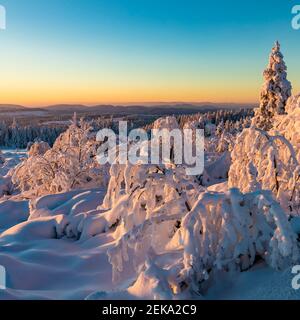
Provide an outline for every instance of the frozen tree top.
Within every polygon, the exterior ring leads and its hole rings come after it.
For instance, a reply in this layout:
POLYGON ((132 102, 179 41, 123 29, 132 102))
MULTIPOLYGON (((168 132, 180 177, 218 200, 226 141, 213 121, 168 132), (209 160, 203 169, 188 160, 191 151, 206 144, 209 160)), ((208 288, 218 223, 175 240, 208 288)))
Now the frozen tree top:
POLYGON ((280 43, 276 41, 269 58, 269 63, 266 69, 263 74, 264 78, 264 83, 261 92, 260 105, 258 109, 256 109, 255 116, 253 121, 253 125, 261 129, 266 130, 270 130, 272 127, 272 120, 275 115, 280 114, 285 114, 285 108, 287 101, 291 95, 292 88, 291 84, 287 79, 287 68, 283 58, 284 57, 280 50, 280 43))

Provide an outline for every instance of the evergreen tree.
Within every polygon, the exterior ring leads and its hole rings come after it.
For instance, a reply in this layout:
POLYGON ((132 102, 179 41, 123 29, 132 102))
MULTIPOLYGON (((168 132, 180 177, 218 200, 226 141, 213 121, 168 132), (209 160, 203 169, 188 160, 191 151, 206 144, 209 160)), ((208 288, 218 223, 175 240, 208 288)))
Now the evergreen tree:
POLYGON ((272 127, 272 118, 277 114, 281 115, 285 113, 285 106, 289 97, 291 96, 291 92, 292 88, 291 83, 287 79, 287 68, 285 63, 283 59, 283 55, 280 50, 280 45, 277 40, 269 58, 269 63, 267 68, 263 74, 265 80, 261 91, 260 106, 255 112, 255 116, 252 124, 257 127, 264 130, 270 130, 272 127))

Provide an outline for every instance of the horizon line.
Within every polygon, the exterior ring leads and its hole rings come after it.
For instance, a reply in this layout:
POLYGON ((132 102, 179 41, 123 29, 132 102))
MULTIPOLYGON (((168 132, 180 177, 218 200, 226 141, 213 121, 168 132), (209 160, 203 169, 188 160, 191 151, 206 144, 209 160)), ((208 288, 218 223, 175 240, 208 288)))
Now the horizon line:
POLYGON ((44 103, 39 104, 35 104, 29 105, 30 104, 8 103, 0 103, 0 107, 9 106, 16 106, 27 108, 45 108, 53 106, 81 106, 85 107, 106 106, 143 106, 176 105, 185 104, 196 105, 200 105, 199 106, 207 104, 218 105, 218 104, 223 105, 255 105, 259 104, 259 101, 245 102, 225 102, 219 101, 215 102, 211 101, 143 101, 137 102, 101 102, 89 103, 73 102, 67 103, 61 102, 63 103, 43 104, 44 103))

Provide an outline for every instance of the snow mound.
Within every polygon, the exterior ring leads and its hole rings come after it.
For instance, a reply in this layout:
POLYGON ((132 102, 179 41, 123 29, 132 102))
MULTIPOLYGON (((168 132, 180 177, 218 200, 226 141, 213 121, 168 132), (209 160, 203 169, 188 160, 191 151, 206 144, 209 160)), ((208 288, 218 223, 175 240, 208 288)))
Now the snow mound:
POLYGON ((1 235, 1 230, 3 231, 4 230, 18 224, 27 220, 29 216, 29 205, 27 200, 19 201, 5 200, 7 201, 4 201, 0 202, 0 233, 1 235))
POLYGON ((0 290, 0 299, 83 299, 94 291, 109 290, 113 287, 111 269, 106 252, 112 240, 109 234, 104 234, 84 242, 76 241, 77 237, 68 237, 67 229, 70 222, 83 212, 87 214, 101 203, 104 195, 102 190, 81 190, 65 194, 51 195, 40 198, 30 203, 30 211, 28 201, 7 200, 0 203, 0 265, 5 267, 7 275, 7 290, 0 290), (45 210, 45 214, 36 214, 40 210, 45 210), (31 214, 29 219, 29 209, 31 214))
POLYGON ((88 212, 97 208, 102 202, 105 192, 103 189, 93 189, 91 190, 77 190, 60 194, 43 196, 30 201, 30 220, 45 216, 53 216, 57 215, 62 214, 66 216, 75 216, 79 214, 84 212, 88 212))

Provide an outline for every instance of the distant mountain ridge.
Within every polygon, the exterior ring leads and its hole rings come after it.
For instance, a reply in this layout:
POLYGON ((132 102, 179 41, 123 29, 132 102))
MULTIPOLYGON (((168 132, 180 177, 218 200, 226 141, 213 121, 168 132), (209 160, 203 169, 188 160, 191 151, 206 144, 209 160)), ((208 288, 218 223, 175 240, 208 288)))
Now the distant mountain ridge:
POLYGON ((3 111, 23 111, 29 108, 20 105, 8 104, 0 104, 0 110, 3 111))
POLYGON ((79 104, 60 104, 34 108, 17 105, 0 104, 0 115, 8 117, 23 117, 40 116, 49 117, 61 115, 67 116, 77 112, 79 116, 97 115, 109 116, 107 115, 118 116, 140 115, 149 116, 161 116, 187 114, 192 114, 200 112, 216 111, 221 109, 226 110, 251 109, 255 107, 255 104, 219 103, 184 103, 186 102, 179 103, 175 102, 173 103, 169 103, 141 105, 136 104, 132 105, 113 105, 107 104, 90 106, 79 104))
POLYGON ((203 102, 197 103, 175 102, 169 103, 145 103, 135 104, 137 103, 131 104, 102 104, 90 106, 79 104, 80 105, 64 104, 52 105, 40 108, 42 109, 53 110, 90 110, 110 108, 114 109, 119 108, 179 108, 186 108, 190 109, 207 108, 222 108, 226 109, 237 108, 251 108, 255 106, 255 103, 251 104, 252 103, 219 103, 203 102))

